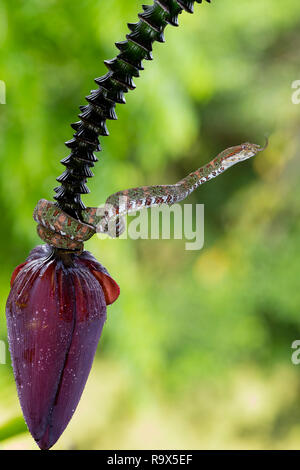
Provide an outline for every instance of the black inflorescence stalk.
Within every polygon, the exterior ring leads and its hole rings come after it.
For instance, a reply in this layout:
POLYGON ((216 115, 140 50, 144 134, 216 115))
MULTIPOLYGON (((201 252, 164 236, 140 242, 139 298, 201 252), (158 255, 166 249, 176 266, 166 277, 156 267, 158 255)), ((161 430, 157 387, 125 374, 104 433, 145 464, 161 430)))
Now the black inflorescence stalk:
MULTIPOLYGON (((202 0, 154 0, 153 5, 143 5, 143 13, 139 13, 139 22, 127 24, 131 32, 126 36, 127 40, 115 44, 121 53, 115 58, 104 62, 108 70, 107 74, 94 80, 100 88, 92 91, 86 98, 88 104, 80 107, 79 121, 71 125, 75 132, 72 139, 66 142, 66 146, 70 149, 70 154, 60 162, 67 168, 56 180, 62 185, 55 188, 57 205, 63 210, 77 219, 81 219, 81 212, 85 207, 81 200, 81 194, 88 194, 89 190, 86 184, 88 178, 93 176, 91 169, 97 161, 94 152, 102 151, 98 137, 109 135, 106 125, 106 119, 117 120, 115 109, 116 103, 125 104, 124 94, 135 87, 132 77, 139 77, 139 72, 143 69, 142 60, 152 60, 152 45, 155 41, 164 42, 164 30, 167 24, 178 26, 178 16, 184 10, 192 14, 195 1, 202 4, 202 0)), ((211 0, 206 0, 209 4, 211 0)))

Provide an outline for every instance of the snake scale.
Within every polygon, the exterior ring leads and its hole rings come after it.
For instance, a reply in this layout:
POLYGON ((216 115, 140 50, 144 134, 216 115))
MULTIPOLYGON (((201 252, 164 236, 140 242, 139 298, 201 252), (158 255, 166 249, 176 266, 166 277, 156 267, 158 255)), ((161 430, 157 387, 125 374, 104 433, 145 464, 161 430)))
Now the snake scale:
POLYGON ((126 40, 115 44, 120 52, 116 58, 104 62, 108 70, 107 74, 94 80, 98 86, 98 90, 92 90, 86 98, 88 104, 80 107, 79 121, 71 125, 75 132, 72 139, 65 143, 70 150, 70 154, 60 162, 67 168, 56 180, 62 185, 55 188, 55 203, 44 200, 39 201, 34 212, 34 219, 38 224, 37 231, 42 240, 60 250, 73 251, 82 251, 84 242, 90 238, 97 232, 106 233, 111 236, 119 236, 125 229, 123 216, 138 209, 153 207, 164 203, 170 205, 183 200, 200 185, 217 176, 231 166, 252 156, 264 149, 255 144, 246 143, 225 150, 209 163, 173 185, 147 186, 120 191, 110 196, 102 209, 86 208, 81 199, 81 194, 87 194, 89 190, 86 185, 87 179, 93 176, 91 169, 98 160, 94 153, 102 150, 98 137, 109 135, 106 125, 106 119, 117 119, 115 111, 116 103, 122 104, 126 102, 124 94, 135 88, 133 77, 139 77, 143 60, 152 60, 152 46, 155 41, 164 42, 164 30, 167 24, 178 26, 178 15, 184 11, 192 13, 195 1, 202 4, 202 0, 154 0, 153 5, 143 5, 143 12, 138 15, 139 19, 138 23, 128 23, 130 33, 126 35, 126 40))

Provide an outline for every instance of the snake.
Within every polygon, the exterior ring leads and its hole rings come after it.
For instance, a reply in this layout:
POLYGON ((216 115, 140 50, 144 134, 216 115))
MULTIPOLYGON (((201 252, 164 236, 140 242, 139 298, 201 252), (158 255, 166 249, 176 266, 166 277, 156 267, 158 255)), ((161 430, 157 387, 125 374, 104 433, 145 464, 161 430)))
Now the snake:
POLYGON ((201 167, 176 183, 169 185, 163 185, 143 186, 120 191, 113 194, 108 197, 103 207, 88 207, 82 211, 82 220, 75 219, 59 207, 53 202, 41 199, 35 208, 33 216, 38 225, 37 230, 38 234, 43 241, 56 248, 67 251, 83 252, 84 241, 88 240, 96 233, 102 233, 114 238, 121 236, 125 229, 124 217, 138 210, 160 206, 164 204, 171 205, 181 202, 200 186, 221 174, 234 165, 252 157, 264 150, 268 144, 268 139, 264 146, 247 142, 227 149, 223 151, 207 164, 201 167))

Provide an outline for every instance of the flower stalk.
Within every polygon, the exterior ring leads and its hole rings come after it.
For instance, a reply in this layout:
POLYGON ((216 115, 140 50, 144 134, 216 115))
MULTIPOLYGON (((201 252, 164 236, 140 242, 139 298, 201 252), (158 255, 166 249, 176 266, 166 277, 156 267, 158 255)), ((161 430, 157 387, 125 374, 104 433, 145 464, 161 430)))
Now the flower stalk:
MULTIPOLYGON (((144 12, 140 13, 138 23, 128 23, 130 32, 126 37, 125 41, 117 42, 116 45, 120 52, 115 58, 104 62, 109 71, 106 75, 95 79, 98 89, 92 90, 86 98, 88 104, 80 107, 79 121, 71 125, 75 132, 72 139, 64 143, 71 153, 60 162, 67 168, 57 179, 60 184, 55 190, 55 198, 58 206, 65 212, 78 219, 82 220, 82 212, 85 208, 80 195, 90 193, 86 183, 93 175, 92 169, 97 161, 94 152, 102 151, 98 136, 109 136, 106 120, 116 120, 117 116, 115 110, 116 104, 126 104, 125 94, 130 90, 136 89, 133 78, 138 77, 143 69, 142 60, 152 60, 152 46, 155 41, 164 42, 164 30, 167 25, 178 26, 178 17, 184 10, 192 14, 195 0, 155 0, 153 4, 143 6, 144 12)), ((199 4, 203 0, 196 0, 199 4)), ((209 4, 211 0, 206 0, 209 4)))

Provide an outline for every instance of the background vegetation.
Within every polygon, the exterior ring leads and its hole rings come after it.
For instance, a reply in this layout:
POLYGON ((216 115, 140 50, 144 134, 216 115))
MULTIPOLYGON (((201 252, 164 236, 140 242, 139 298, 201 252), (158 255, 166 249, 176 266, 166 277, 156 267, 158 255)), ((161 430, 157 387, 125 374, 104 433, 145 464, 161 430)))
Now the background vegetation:
MULTIPOLYGON (((300 78, 300 4, 298 0, 287 0, 283 3, 272 0, 216 0, 210 5, 197 5, 195 15, 181 15, 179 29, 167 27, 165 45, 155 44, 153 63, 147 62, 135 92, 129 93, 126 106, 118 106, 119 121, 109 123, 110 137, 101 140, 104 148, 89 186, 92 192, 84 201, 89 205, 97 205, 114 191, 137 185, 174 182, 206 162, 225 148, 247 140, 263 144, 265 132, 271 135, 269 149, 255 159, 235 167, 196 192, 188 202, 205 203, 205 247, 200 251, 185 252, 183 241, 137 241, 91 240, 87 246, 121 285, 121 299, 108 309, 108 319, 88 384, 74 418, 54 449, 232 448, 255 449, 300 447, 300 369, 291 362, 291 343, 300 337, 299 241, 300 229, 299 143, 300 107, 291 103, 292 82, 300 78)), ((31 213, 39 198, 52 198, 55 179, 63 170, 58 160, 68 155, 63 143, 72 135, 68 124, 75 121, 77 109, 93 86, 93 78, 106 72, 102 60, 116 56, 114 41, 123 40, 127 31, 126 21, 135 22, 142 2, 135 0, 0 0, 0 77, 7 85, 7 105, 0 105, 0 176, 1 246, 0 295, 1 311, 0 336, 6 343, 5 308, 11 272, 39 242, 31 213)), ((7 365, 0 365, 0 449, 36 449, 23 423, 7 350, 7 365)))

